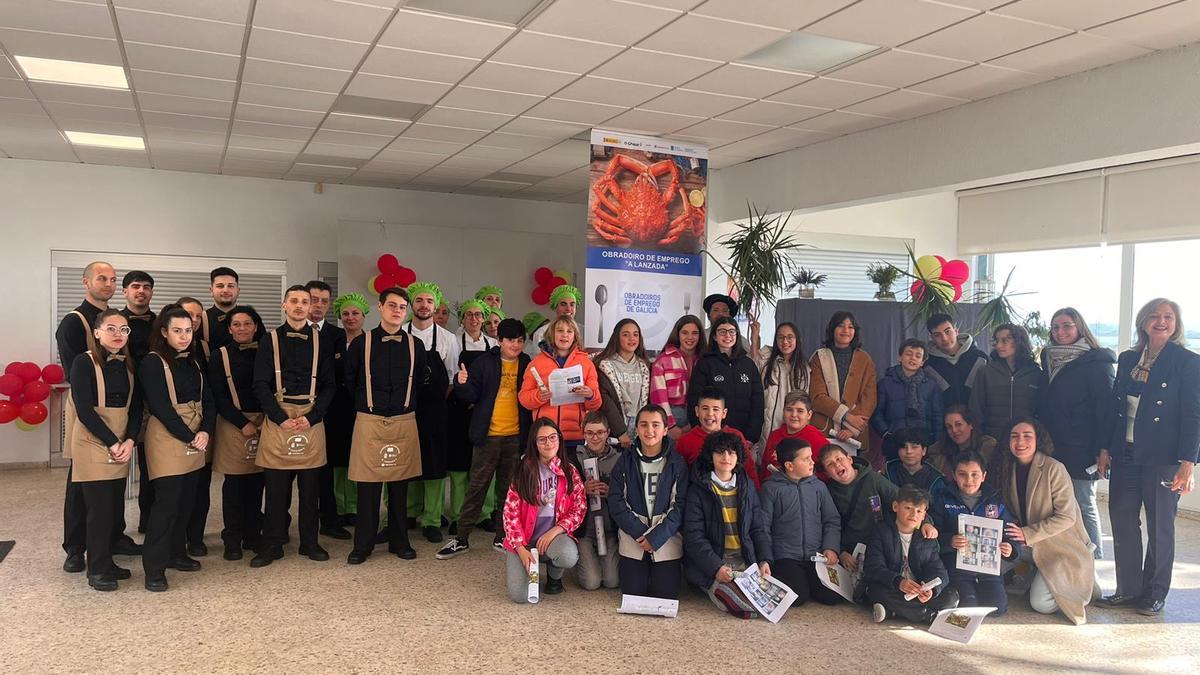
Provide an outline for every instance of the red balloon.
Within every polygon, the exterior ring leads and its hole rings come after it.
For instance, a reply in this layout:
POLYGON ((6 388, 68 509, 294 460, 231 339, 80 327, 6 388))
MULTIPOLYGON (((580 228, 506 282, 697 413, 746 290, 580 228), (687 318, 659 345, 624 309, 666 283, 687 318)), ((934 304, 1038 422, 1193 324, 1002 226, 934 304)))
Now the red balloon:
POLYGON ((39 402, 26 402, 20 406, 20 416, 21 420, 30 425, 38 425, 45 421, 48 416, 48 411, 45 405, 39 402))
POLYGON ((58 364, 49 364, 43 368, 41 374, 42 380, 51 385, 62 383, 65 379, 65 373, 63 367, 58 364))
POLYGON ((9 401, 18 407, 24 403, 24 394, 17 394, 9 397, 9 401))
POLYGON ((395 274, 394 279, 397 285, 403 287, 407 287, 416 281, 416 274, 414 270, 406 267, 401 267, 395 274))
POLYGON ((14 361, 7 364, 4 370, 4 374, 16 374, 18 367, 23 363, 18 361, 14 361))
POLYGON ((32 382, 41 379, 41 367, 34 363, 30 362, 23 362, 18 367, 16 373, 25 383, 32 382))
POLYGON ((555 276, 544 285, 551 290, 556 288, 567 283, 565 279, 555 276))
POLYGON ((961 285, 955 284, 954 289, 955 293, 953 301, 956 302, 962 297, 963 293, 961 285))
POLYGON ((544 305, 549 302, 550 294, 550 289, 544 286, 540 286, 534 289, 531 294, 531 298, 534 304, 539 305, 544 305))
POLYGON ((925 283, 919 279, 913 281, 910 287, 910 294, 912 298, 919 302, 919 301, 923 300, 925 289, 925 283))
POLYGON ((19 406, 9 401, 0 401, 0 424, 9 424, 19 416, 19 406))
POLYGON ((400 264, 395 255, 388 253, 380 256, 377 261, 377 267, 382 274, 386 275, 394 272, 400 269, 400 264))
POLYGON ((539 286, 544 285, 554 277, 553 271, 549 268, 544 266, 536 269, 534 273, 534 277, 535 281, 539 286))
POLYGON ((392 279, 390 274, 379 274, 374 281, 374 290, 376 293, 380 293, 393 285, 392 279))
POLYGON ((36 402, 40 402, 45 400, 50 395, 50 386, 44 382, 37 380, 29 383, 25 385, 23 394, 25 401, 36 402))
POLYGON ((969 268, 966 262, 959 260, 951 260, 942 265, 942 269, 941 278, 955 286, 960 286, 965 283, 969 276, 969 268))
POLYGON ((23 391, 24 383, 19 376, 13 373, 7 373, 0 376, 0 394, 7 396, 11 396, 19 394, 23 391))

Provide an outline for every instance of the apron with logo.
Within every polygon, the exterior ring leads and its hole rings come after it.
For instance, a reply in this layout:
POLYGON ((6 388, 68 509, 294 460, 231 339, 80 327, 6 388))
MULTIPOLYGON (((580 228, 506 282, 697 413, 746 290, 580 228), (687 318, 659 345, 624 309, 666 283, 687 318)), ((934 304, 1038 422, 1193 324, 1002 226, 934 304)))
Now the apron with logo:
MULTIPOLYGON (((265 417, 260 432, 258 453, 255 461, 258 467, 282 470, 300 470, 318 468, 326 464, 324 423, 319 423, 301 431, 283 429, 272 421, 269 417, 265 417)), ((282 383, 279 340, 277 331, 270 332, 273 351, 277 403, 290 420, 306 415, 313 410, 316 398, 319 351, 319 331, 312 330, 312 364, 308 402, 304 404, 290 403, 283 400, 284 387, 282 383)))
MULTIPOLYGON (((72 396, 68 390, 64 400, 64 440, 62 454, 64 459, 72 459, 73 431, 76 420, 76 415, 72 396)), ((80 311, 76 310, 68 313, 77 317, 82 325, 88 349, 92 353, 100 353, 100 350, 85 316, 80 311)), ((61 364, 68 376, 73 364, 61 364)))
MULTIPOLYGON (((206 461, 204 456, 206 453, 175 437, 158 418, 152 415, 147 423, 145 442, 149 475, 152 481, 159 478, 185 474, 202 469, 206 461)), ((167 361, 157 354, 153 356, 162 360, 167 390, 173 408, 190 430, 195 432, 199 430, 203 415, 202 402, 198 400, 182 403, 178 403, 172 372, 167 361)), ((188 359, 186 365, 198 368, 192 360, 188 359)), ((204 386, 204 377, 201 371, 201 393, 204 386)))
MULTIPOLYGON (((71 436, 74 447, 70 450, 73 461, 71 476, 72 482, 84 482, 123 479, 129 474, 129 461, 117 462, 109 455, 109 447, 87 429, 73 413, 71 436)), ((93 361, 96 373, 97 401, 99 405, 94 409, 111 431, 120 439, 125 435, 128 423, 129 403, 132 399, 134 388, 134 378, 131 372, 127 371, 130 387, 126 406, 118 408, 105 406, 106 392, 102 368, 93 361)))
MULTIPOLYGON (((421 446, 414 412, 391 416, 382 416, 359 411, 356 416, 351 446, 348 478, 357 482, 386 482, 399 481, 417 477, 422 473, 421 446)), ((372 328, 365 336, 364 354, 366 399, 368 411, 374 411, 371 366, 372 328)), ((415 349, 413 335, 407 334, 410 363, 404 408, 408 408, 411 402, 415 367, 415 349)))
MULTIPOLYGON (((244 437, 241 429, 235 426, 223 417, 219 416, 216 422, 213 458, 213 469, 225 475, 239 475, 259 473, 263 470, 256 464, 259 442, 259 435, 249 438, 244 437)), ((232 375, 227 345, 218 350, 223 366, 234 407, 256 426, 261 427, 265 413, 247 413, 243 411, 238 393, 232 375)))

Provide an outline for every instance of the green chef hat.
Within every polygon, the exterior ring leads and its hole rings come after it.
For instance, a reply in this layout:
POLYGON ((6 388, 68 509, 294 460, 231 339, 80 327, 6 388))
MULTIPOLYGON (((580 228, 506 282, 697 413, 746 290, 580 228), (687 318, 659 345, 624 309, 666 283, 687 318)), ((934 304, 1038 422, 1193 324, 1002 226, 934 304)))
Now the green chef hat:
POLYGON ((489 321, 492 316, 498 316, 501 321, 508 318, 505 312, 498 308, 494 308, 487 306, 488 317, 489 321))
POLYGON ((563 284, 553 289, 550 296, 549 306, 552 310, 557 306, 559 302, 567 296, 573 296, 577 304, 582 304, 582 295, 578 288, 567 284, 563 284))
POLYGON ((531 336, 536 329, 549 320, 546 317, 537 311, 531 311, 524 316, 521 320, 526 332, 526 334, 531 336))
POLYGON ((491 308, 480 300, 474 299, 467 299, 459 304, 457 314, 460 323, 463 323, 466 312, 473 309, 481 311, 486 321, 491 308))
POLYGON ((474 297, 477 300, 483 301, 486 296, 490 294, 494 294, 499 296, 503 299, 503 290, 497 286, 491 285, 485 285, 478 290, 474 297))
POLYGON ((333 303, 333 308, 336 315, 340 315, 341 311, 348 306, 358 307, 364 315, 369 314, 369 304, 366 298, 362 294, 355 292, 351 292, 339 296, 333 303))
POLYGON ((409 285, 406 289, 410 297, 410 301, 414 300, 418 294, 425 293, 433 295, 435 307, 440 307, 444 300, 440 287, 436 283, 422 281, 418 281, 409 285))

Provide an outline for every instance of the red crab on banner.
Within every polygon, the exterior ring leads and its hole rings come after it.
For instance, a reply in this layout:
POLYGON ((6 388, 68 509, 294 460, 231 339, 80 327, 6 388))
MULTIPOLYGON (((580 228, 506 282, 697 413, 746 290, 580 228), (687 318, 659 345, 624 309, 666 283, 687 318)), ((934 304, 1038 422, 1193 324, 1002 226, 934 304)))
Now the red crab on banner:
POLYGON ((604 175, 597 180, 592 188, 596 198, 592 207, 594 217, 593 228, 604 239, 619 245, 642 244, 670 245, 690 231, 696 238, 703 237, 706 219, 703 201, 695 205, 680 184, 680 172, 674 161, 668 159, 648 164, 626 154, 614 154, 604 175), (669 221, 668 209, 677 196, 682 201, 683 213, 669 221), (636 174, 632 184, 623 189, 617 179, 623 170, 636 174), (660 190, 658 178, 670 175, 670 182, 665 190, 660 190))

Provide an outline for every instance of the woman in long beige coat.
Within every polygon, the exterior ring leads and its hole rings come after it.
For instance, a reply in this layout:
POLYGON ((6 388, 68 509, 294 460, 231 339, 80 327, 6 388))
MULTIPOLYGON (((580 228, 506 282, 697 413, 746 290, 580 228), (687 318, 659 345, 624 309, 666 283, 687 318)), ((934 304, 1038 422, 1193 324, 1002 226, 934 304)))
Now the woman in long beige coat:
POLYGON ((858 454, 862 455, 869 445, 869 420, 875 409, 877 400, 875 363, 862 347, 861 328, 852 313, 842 310, 834 313, 827 326, 824 347, 815 351, 809 362, 811 372, 809 388, 814 412, 810 423, 825 433, 842 441, 855 440, 863 445, 858 454))
POLYGON ((1092 600, 1095 584, 1094 559, 1068 471, 1063 464, 1049 456, 1054 451, 1049 436, 1038 422, 1031 418, 1018 418, 1012 425, 1007 442, 1009 452, 1003 454, 1001 462, 1003 498, 1007 506, 1017 516, 1017 523, 1008 525, 1008 533, 1015 543, 1021 544, 1023 557, 1031 550, 1037 573, 1030 588, 1030 605, 1038 613, 1049 614, 1059 611, 1077 626, 1086 622, 1085 606, 1092 600))

